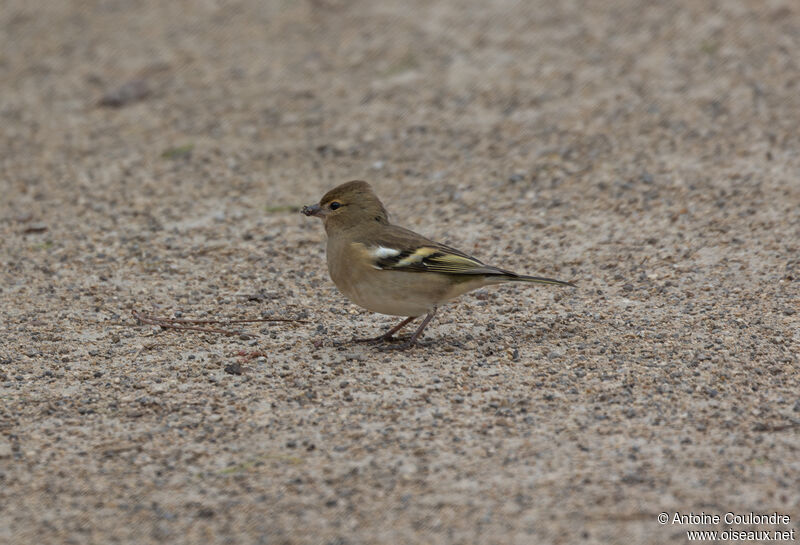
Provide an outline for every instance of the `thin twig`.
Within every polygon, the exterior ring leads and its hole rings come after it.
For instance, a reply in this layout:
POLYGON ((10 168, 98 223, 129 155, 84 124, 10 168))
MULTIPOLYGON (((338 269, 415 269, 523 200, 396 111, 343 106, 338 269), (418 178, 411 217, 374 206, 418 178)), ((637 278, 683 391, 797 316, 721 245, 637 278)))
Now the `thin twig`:
MULTIPOLYGON (((199 327, 188 325, 181 325, 180 320, 176 319, 172 319, 165 317, 159 317, 151 316, 140 313, 136 310, 132 310, 132 314, 137 321, 144 324, 155 325, 165 328, 181 330, 188 330, 221 334, 230 336, 247 334, 240 331, 227 330, 218 328, 199 327)), ((205 323, 215 323, 212 320, 205 323)))
POLYGON ((183 319, 164 317, 153 317, 148 315, 144 315, 154 319, 174 323, 197 324, 213 324, 240 323, 271 322, 294 322, 305 323, 305 320, 292 318, 271 318, 249 319, 234 319, 212 320, 203 320, 183 319))
POLYGON ((198 324, 219 324, 242 323, 279 322, 294 322, 305 323, 306 320, 295 318, 263 318, 243 319, 201 320, 174 318, 163 316, 156 316, 137 311, 134 309, 131 311, 133 316, 139 323, 158 326, 165 328, 180 330, 187 330, 221 334, 229 336, 242 335, 253 336, 247 332, 209 327, 198 327, 198 324))

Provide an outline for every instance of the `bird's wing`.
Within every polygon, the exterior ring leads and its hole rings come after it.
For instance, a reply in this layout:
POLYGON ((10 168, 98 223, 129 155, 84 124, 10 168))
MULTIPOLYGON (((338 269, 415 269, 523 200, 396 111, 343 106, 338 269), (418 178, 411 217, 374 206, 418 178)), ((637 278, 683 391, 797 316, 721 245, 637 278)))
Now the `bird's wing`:
POLYGON ((513 274, 498 268, 487 265, 477 259, 451 247, 430 240, 409 230, 394 226, 389 227, 374 241, 366 246, 375 269, 414 272, 432 272, 459 275, 502 275, 513 274))

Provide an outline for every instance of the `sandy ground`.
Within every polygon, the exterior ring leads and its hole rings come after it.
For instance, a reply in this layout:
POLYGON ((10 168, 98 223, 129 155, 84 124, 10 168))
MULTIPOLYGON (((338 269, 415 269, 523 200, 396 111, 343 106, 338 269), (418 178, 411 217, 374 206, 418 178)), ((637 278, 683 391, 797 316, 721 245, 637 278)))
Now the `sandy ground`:
POLYGON ((685 531, 706 526, 657 523, 660 513, 786 513, 792 523, 758 528, 790 531, 800 518, 800 6, 792 0, 763 2, 350 2, 29 1, 4 0, 0 19, 0 543, 524 544, 539 543, 685 543, 685 531), (441 312, 416 350, 394 354, 340 341, 377 332, 395 321, 354 307, 338 293, 326 274, 322 225, 296 213, 340 181, 370 179, 396 221, 509 269, 576 281, 578 290, 508 286, 471 293, 441 312), (173 331, 134 323, 132 309, 184 318, 290 316, 306 321, 248 325, 252 337, 173 331))

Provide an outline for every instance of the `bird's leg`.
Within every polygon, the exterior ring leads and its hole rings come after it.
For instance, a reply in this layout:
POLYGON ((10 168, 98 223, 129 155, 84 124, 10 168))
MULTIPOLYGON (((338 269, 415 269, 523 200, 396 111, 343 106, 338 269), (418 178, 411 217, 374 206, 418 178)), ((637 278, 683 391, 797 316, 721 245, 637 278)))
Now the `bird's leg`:
POLYGON ((352 342, 382 342, 391 339, 393 335, 412 321, 416 318, 416 316, 412 316, 405 319, 397 325, 392 328, 386 332, 376 337, 366 338, 354 338, 352 342))
POLYGON ((409 340, 402 344, 397 346, 388 346, 384 348, 388 349, 405 350, 411 348, 416 342, 422 332, 435 315, 437 309, 435 306, 426 316, 425 318, 413 334, 409 339, 409 340))

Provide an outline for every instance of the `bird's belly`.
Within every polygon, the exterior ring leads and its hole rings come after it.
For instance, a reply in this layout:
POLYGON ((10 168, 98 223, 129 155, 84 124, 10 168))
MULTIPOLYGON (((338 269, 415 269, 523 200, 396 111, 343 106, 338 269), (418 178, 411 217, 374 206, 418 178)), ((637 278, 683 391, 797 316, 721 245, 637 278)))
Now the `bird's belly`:
POLYGON ((419 316, 428 313, 439 303, 446 299, 444 296, 446 291, 444 283, 437 282, 435 278, 425 281, 416 273, 392 271, 378 271, 372 270, 363 275, 351 274, 346 278, 338 278, 331 274, 332 278, 340 291, 353 302, 370 311, 383 314, 401 316, 419 316))
POLYGON ((387 298, 385 293, 377 294, 374 293, 368 288, 354 293, 351 299, 360 306, 372 312, 397 316, 420 316, 426 314, 432 310, 434 305, 430 304, 430 301, 424 300, 417 300, 408 297, 400 298, 387 298))

